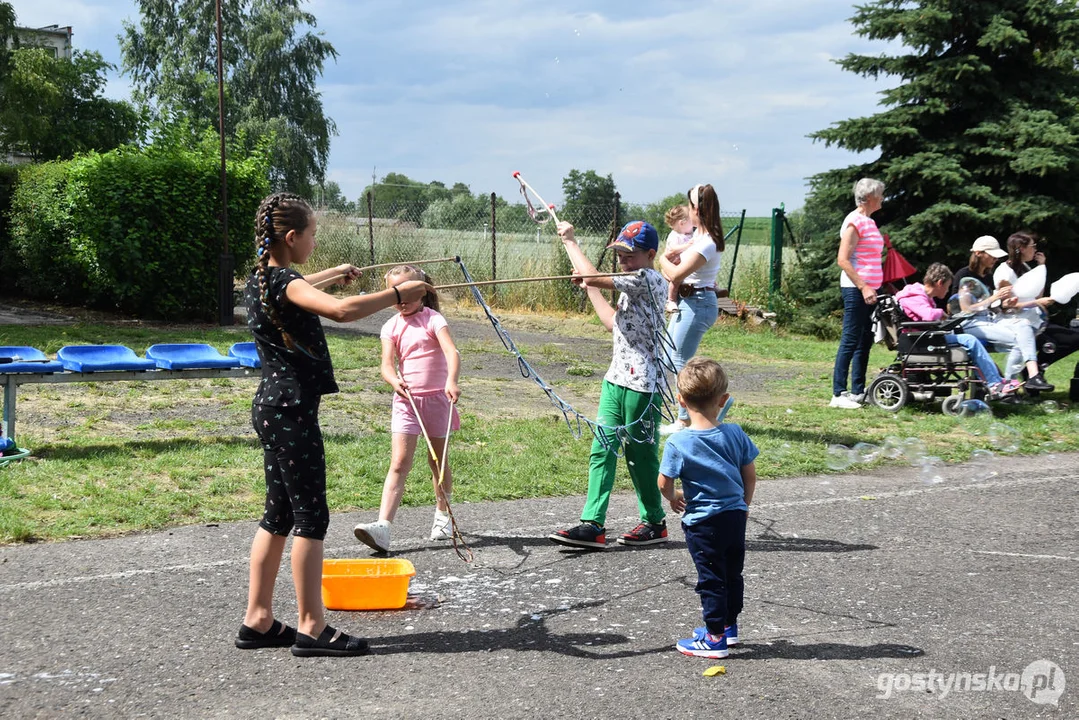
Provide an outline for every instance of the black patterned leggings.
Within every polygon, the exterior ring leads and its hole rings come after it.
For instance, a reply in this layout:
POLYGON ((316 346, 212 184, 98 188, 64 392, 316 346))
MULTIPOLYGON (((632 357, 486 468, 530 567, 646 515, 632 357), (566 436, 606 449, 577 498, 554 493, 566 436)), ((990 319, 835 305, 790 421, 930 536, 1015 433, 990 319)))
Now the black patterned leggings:
POLYGON ((259 526, 273 534, 287 536, 295 527, 294 536, 320 540, 325 538, 329 522, 326 489, 325 456, 321 432, 318 421, 319 397, 304 407, 277 407, 252 404, 252 421, 264 450, 264 466, 267 491, 264 514, 259 526))

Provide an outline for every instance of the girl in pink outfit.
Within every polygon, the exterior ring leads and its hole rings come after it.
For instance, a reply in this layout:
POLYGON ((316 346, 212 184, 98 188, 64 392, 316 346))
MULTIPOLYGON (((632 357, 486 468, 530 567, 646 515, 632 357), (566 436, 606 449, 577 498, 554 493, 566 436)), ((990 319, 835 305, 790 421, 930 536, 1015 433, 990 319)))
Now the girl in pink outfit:
MULTIPOLYGON (((460 422, 455 405, 460 395, 458 381, 460 364, 458 351, 451 337, 446 320, 439 312, 437 294, 429 291, 423 299, 394 305, 398 311, 381 329, 382 355, 381 374, 394 390, 391 421, 392 445, 391 463, 384 485, 378 522, 358 524, 353 531, 358 539, 381 553, 389 551, 391 528, 422 433, 421 420, 433 445, 437 461, 423 448, 432 471, 437 503, 430 539, 449 539, 451 534, 448 510, 452 485, 452 474, 447 460, 441 489, 439 485, 440 467, 447 442, 446 429, 459 430, 460 422)), ((394 288, 405 281, 428 278, 422 270, 408 266, 396 266, 386 275, 387 287, 394 288)))

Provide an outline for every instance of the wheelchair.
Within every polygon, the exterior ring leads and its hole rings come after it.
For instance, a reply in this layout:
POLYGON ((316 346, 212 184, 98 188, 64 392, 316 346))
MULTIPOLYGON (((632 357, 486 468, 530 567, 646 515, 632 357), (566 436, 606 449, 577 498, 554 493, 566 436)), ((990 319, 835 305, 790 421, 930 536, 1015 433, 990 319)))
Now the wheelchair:
POLYGON ((911 401, 926 403, 941 400, 941 411, 955 417, 962 413, 962 403, 971 399, 984 399, 989 392, 984 378, 963 347, 946 341, 946 336, 953 333, 967 316, 959 315, 933 322, 911 321, 902 311, 897 301, 891 295, 878 295, 874 313, 884 332, 884 341, 889 350, 895 350, 897 355, 893 363, 879 373, 867 389, 867 399, 879 408, 896 413, 911 401))

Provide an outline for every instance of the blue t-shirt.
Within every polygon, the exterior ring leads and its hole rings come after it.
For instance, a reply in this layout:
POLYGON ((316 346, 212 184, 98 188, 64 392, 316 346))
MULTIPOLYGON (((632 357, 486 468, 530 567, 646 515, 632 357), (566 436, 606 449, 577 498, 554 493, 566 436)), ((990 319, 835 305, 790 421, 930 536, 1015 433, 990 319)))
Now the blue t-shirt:
POLYGON ((693 525, 722 512, 733 510, 748 510, 740 468, 754 461, 760 451, 739 425, 722 423, 716 427, 706 430, 694 430, 689 428, 670 436, 665 447, 659 471, 667 477, 681 479, 686 506, 682 520, 685 525, 693 525))

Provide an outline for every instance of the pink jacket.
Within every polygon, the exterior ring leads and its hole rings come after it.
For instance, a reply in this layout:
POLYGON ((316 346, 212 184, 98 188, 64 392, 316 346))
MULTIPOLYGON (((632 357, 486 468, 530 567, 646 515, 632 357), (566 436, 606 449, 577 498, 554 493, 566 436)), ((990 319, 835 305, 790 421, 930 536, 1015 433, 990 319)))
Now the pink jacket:
POLYGON ((944 311, 936 307, 933 301, 927 293, 922 283, 911 283, 896 293, 895 298, 904 312, 911 320, 927 322, 941 320, 944 315, 944 311))

